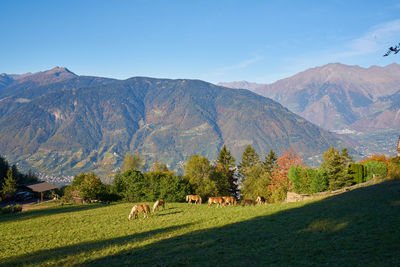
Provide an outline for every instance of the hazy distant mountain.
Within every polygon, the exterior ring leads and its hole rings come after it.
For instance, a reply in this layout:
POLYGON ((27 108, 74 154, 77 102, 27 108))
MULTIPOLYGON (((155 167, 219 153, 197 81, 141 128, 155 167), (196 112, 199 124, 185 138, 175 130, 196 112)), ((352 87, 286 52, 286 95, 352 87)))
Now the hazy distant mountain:
MULTIPOLYGON (((279 102, 301 116, 322 127, 329 130, 341 130, 346 128, 364 130, 363 127, 375 128, 389 127, 399 129, 400 125, 398 121, 388 119, 393 116, 393 112, 383 112, 390 106, 391 98, 383 98, 394 94, 400 90, 400 65, 392 64, 385 67, 374 66, 367 68, 336 63, 320 67, 312 68, 288 78, 280 80, 275 83, 255 86, 245 87, 264 96, 269 97, 279 102), (363 124, 359 121, 377 119, 378 123, 363 124)), ((240 88, 237 83, 224 83, 224 86, 240 88)), ((243 81, 239 83, 246 85, 243 81)))
POLYGON ((223 83, 226 87, 246 88, 264 96, 269 97, 279 102, 297 114, 318 125, 328 130, 340 133, 339 137, 347 143, 356 144, 355 148, 364 155, 381 154, 394 155, 394 150, 400 131, 400 65, 392 64, 385 67, 374 66, 366 68, 335 63, 320 67, 312 68, 288 78, 280 80, 272 84, 256 85, 244 82, 223 83), (352 138, 354 142, 349 142, 348 137, 352 138))
POLYGON ((217 84, 220 86, 222 86, 230 88, 239 89, 246 89, 252 91, 254 91, 261 86, 263 86, 263 84, 256 83, 244 81, 236 81, 234 82, 221 82, 217 84))
POLYGON ((48 173, 74 173, 93 170, 101 172, 108 172, 120 164, 125 153, 138 151, 147 158, 148 162, 160 160, 175 168, 179 161, 185 161, 190 155, 200 154, 214 160, 224 142, 238 160, 246 145, 251 144, 262 154, 266 154, 271 148, 278 152, 290 146, 307 157, 322 153, 331 146, 338 146, 339 142, 334 136, 296 115, 272 100, 246 90, 235 90, 217 86, 198 80, 172 80, 137 77, 122 81, 72 75, 71 79, 64 79, 59 82, 27 88, 0 100, 0 109, 3 115, 0 119, 0 146, 7 157, 48 173))

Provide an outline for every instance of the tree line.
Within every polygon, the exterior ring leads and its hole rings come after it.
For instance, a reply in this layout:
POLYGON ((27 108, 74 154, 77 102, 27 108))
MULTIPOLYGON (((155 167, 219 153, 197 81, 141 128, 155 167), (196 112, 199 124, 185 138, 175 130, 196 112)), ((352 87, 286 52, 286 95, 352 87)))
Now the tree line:
POLYGON ((26 174, 20 172, 15 164, 11 166, 5 158, 0 155, 0 191, 1 195, 0 200, 7 196, 11 196, 15 194, 19 185, 30 183, 38 181, 38 177, 31 171, 26 174))
POLYGON ((356 164, 346 148, 339 150, 331 147, 323 155, 323 161, 317 169, 306 166, 301 155, 290 148, 283 151, 280 157, 272 150, 261 159, 254 148, 250 145, 245 148, 241 157, 241 161, 237 163, 235 159, 224 144, 215 163, 200 155, 192 155, 183 166, 184 172, 182 176, 172 172, 165 164, 155 161, 148 172, 144 172, 145 160, 138 154, 129 154, 125 155, 121 171, 116 174, 112 184, 103 184, 100 178, 93 173, 83 173, 75 177, 73 183, 65 189, 65 197, 71 198, 75 190, 84 200, 98 199, 108 201, 123 200, 132 202, 147 201, 153 201, 162 198, 169 202, 177 202, 184 201, 186 195, 191 194, 199 195, 204 199, 213 196, 232 196, 238 199, 241 198, 254 199, 259 195, 264 196, 268 202, 278 202, 284 200, 288 191, 311 194, 329 190, 336 190, 351 185, 364 182, 371 179, 400 178, 400 158, 396 157, 390 158, 383 156, 373 156, 356 164))

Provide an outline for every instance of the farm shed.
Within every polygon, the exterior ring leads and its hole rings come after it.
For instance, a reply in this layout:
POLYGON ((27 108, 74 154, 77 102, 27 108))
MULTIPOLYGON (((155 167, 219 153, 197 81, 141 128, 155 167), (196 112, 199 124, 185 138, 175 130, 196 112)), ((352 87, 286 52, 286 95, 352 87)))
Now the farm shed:
POLYGON ((49 191, 55 189, 59 188, 58 187, 50 183, 46 182, 41 182, 25 186, 30 189, 34 192, 37 192, 41 194, 41 203, 43 200, 43 192, 49 191))

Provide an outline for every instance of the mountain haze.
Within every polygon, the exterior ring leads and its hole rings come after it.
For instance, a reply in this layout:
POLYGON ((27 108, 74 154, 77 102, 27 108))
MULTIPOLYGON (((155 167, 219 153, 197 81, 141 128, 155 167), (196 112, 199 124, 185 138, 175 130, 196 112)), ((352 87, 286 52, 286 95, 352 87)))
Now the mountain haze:
POLYGON ((356 149, 364 155, 379 154, 393 155, 400 130, 400 65, 394 63, 384 67, 372 66, 368 68, 364 68, 357 66, 351 66, 338 63, 332 63, 320 67, 312 68, 285 79, 280 80, 271 84, 256 84, 243 81, 230 83, 221 83, 221 85, 234 88, 245 88, 264 96, 269 97, 279 102, 290 110, 325 129, 339 133, 338 137, 348 143, 352 143, 356 149))
POLYGON ((396 120, 391 121, 385 117, 394 117, 396 112, 386 110, 393 101, 387 97, 400 91, 400 65, 394 63, 385 67, 372 66, 368 68, 364 68, 357 66, 351 66, 338 63, 332 63, 320 67, 312 68, 285 79, 280 80, 271 84, 257 84, 242 82, 238 86, 237 82, 220 84, 233 88, 245 88, 264 96, 269 97, 279 102, 297 114, 326 129, 335 131, 349 128, 362 131, 366 129, 379 129, 387 127, 399 129, 400 125, 396 120), (361 123, 362 120, 371 120, 371 118, 381 121, 387 121, 387 123, 361 123), (382 116, 383 111, 389 114, 382 116))

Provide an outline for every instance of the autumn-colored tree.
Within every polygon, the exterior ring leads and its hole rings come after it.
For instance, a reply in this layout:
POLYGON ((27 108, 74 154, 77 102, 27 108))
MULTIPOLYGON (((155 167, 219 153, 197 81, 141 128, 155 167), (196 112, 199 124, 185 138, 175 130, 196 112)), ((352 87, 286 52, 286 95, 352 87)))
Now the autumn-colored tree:
POLYGON ((392 157, 388 159, 388 178, 391 179, 400 179, 400 157, 392 157))
POLYGON ((386 165, 388 164, 387 162, 388 160, 385 155, 372 155, 372 156, 363 160, 358 163, 363 164, 364 164, 368 162, 375 161, 381 162, 382 163, 386 165))
POLYGON ((388 174, 387 172, 387 177, 390 179, 396 179, 400 178, 400 157, 389 157, 389 158, 384 155, 374 155, 370 157, 360 162, 360 163, 365 165, 367 163, 375 161, 385 164, 387 168, 388 174))
POLYGON ((288 176, 289 170, 291 166, 304 166, 304 161, 301 155, 300 155, 293 150, 293 148, 290 148, 283 151, 283 155, 279 158, 278 158, 276 166, 272 172, 270 184, 267 186, 267 190, 270 192, 272 201, 281 201, 285 199, 286 193, 290 190, 292 186, 292 182, 289 180, 288 176))

